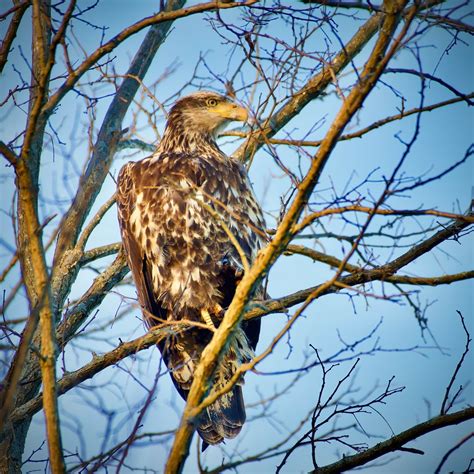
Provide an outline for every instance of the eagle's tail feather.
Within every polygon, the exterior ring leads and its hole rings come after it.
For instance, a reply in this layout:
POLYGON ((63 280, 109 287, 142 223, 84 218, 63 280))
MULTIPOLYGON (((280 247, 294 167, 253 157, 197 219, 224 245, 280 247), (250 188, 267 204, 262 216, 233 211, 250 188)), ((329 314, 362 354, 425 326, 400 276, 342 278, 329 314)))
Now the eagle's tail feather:
POLYGON ((233 438, 238 435, 245 421, 246 416, 241 386, 237 384, 230 392, 217 400, 210 406, 206 410, 201 416, 199 420, 199 424, 197 429, 203 441, 203 445, 202 450, 204 451, 209 444, 213 445, 221 443, 226 438, 233 438))

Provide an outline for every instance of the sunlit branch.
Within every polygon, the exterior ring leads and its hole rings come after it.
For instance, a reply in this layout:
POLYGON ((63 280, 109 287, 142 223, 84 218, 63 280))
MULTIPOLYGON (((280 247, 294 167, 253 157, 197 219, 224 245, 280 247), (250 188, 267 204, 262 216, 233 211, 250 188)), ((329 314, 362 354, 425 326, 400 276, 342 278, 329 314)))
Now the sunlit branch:
MULTIPOLYGON (((204 324, 192 321, 183 320, 173 322, 165 321, 153 328, 146 334, 128 342, 122 342, 114 349, 102 355, 93 354, 93 360, 79 369, 65 374, 57 383, 58 395, 62 395, 83 382, 89 379, 106 368, 116 364, 127 357, 156 345, 160 340, 178 332, 193 327, 209 328, 204 324)), ((39 394, 33 399, 13 411, 10 417, 11 422, 17 422, 31 416, 40 410, 42 406, 42 394, 39 394)))
MULTIPOLYGON (((52 95, 47 104, 44 105, 43 113, 48 114, 54 109, 66 93, 70 91, 84 74, 103 57, 108 54, 127 39, 148 27, 156 25, 165 24, 165 29, 168 30, 171 23, 177 19, 217 9, 239 8, 253 5, 259 0, 249 0, 242 2, 225 2, 213 1, 196 5, 188 8, 182 8, 185 2, 182 0, 171 1, 167 2, 168 10, 145 18, 128 27, 88 56, 86 60, 71 73, 63 85, 52 95)), ((135 75, 130 69, 127 75, 135 75)))
POLYGON ((11 165, 15 166, 19 158, 18 157, 3 141, 0 141, 0 152, 7 160, 11 165))
POLYGON ((375 13, 364 24, 324 70, 313 77, 282 106, 260 129, 252 133, 248 138, 245 143, 241 145, 234 155, 242 161, 246 161, 270 138, 295 116, 310 102, 318 97, 333 80, 333 74, 337 74, 349 64, 350 60, 358 54, 361 50, 370 40, 380 27, 382 17, 382 13, 375 13))
MULTIPOLYGON (((421 277, 401 275, 396 275, 388 276, 383 279, 384 282, 413 285, 434 286, 446 284, 450 284, 454 282, 474 278, 474 270, 469 270, 460 273, 435 277, 421 277)), ((341 264, 341 260, 330 255, 303 246, 293 245, 289 245, 287 251, 291 253, 295 253, 307 256, 312 259, 326 264, 332 267, 338 268, 341 264)), ((361 267, 347 263, 345 264, 345 270, 351 273, 358 273, 368 271, 361 267)))
MULTIPOLYGON (((420 108, 416 107, 374 122, 372 124, 357 131, 341 135, 338 141, 344 141, 362 137, 368 133, 385 125, 402 119, 421 112, 428 112, 454 104, 465 101, 464 97, 457 97, 420 108)), ((276 138, 266 138, 267 143, 293 146, 316 147, 320 146, 322 140, 304 140, 276 138)), ((147 151, 153 151, 154 147, 145 143, 138 141, 125 141, 124 147, 133 148, 138 148, 147 151)), ((225 131, 220 136, 233 136, 245 138, 249 136, 249 133, 245 131, 232 131, 225 131)), ((469 99, 474 99, 474 93, 470 93, 464 96, 469 99)))
MULTIPOLYGON (((242 161, 246 161, 294 117, 301 112, 306 105, 320 96, 334 79, 368 43, 379 29, 382 22, 383 14, 382 11, 373 14, 357 32, 344 46, 329 64, 319 73, 309 79, 304 87, 294 93, 291 98, 286 101, 283 106, 270 117, 256 130, 249 136, 245 143, 241 145, 234 155, 242 161)), ((442 2, 436 0, 421 3, 416 6, 417 12, 442 2)), ((405 19, 411 20, 414 6, 409 6, 404 13, 405 19)))
POLYGON ((113 243, 85 251, 82 256, 80 262, 82 266, 101 258, 118 253, 121 247, 121 243, 113 243))
POLYGON ((420 216, 424 215, 441 217, 464 222, 470 224, 474 223, 474 215, 455 214, 431 209, 423 210, 422 209, 416 210, 403 209, 403 210, 388 209, 374 208, 365 206, 353 205, 332 209, 326 209, 313 213, 306 217, 298 224, 293 228, 293 233, 299 233, 314 222, 322 217, 350 212, 358 212, 370 214, 383 215, 416 216, 420 216))
MULTIPOLYGON (((361 284, 376 280, 384 281, 409 264, 428 252, 441 243, 457 235, 470 224, 464 222, 455 222, 428 238, 419 243, 403 254, 384 265, 352 274, 339 279, 340 282, 348 286, 352 286, 361 284)), ((271 313, 280 311, 305 301, 308 296, 318 288, 317 286, 296 292, 290 295, 278 299, 262 302, 260 305, 256 305, 246 312, 245 319, 249 319, 271 313)), ((339 288, 335 287, 328 288, 324 294, 337 292, 339 288)), ((351 268, 355 270, 355 266, 348 266, 348 272, 351 268)))

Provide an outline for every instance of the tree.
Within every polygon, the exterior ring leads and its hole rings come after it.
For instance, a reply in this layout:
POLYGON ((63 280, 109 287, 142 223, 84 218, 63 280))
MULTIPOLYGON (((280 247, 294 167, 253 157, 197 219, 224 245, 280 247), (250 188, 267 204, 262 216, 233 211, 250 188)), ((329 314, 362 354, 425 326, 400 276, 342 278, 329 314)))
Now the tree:
POLYGON ((474 272, 469 267, 469 237, 474 219, 468 195, 468 162, 474 152, 468 134, 472 79, 460 68, 474 30, 466 21, 468 2, 386 0, 382 3, 331 1, 280 2, 276 1, 209 2, 186 5, 182 0, 163 1, 155 14, 145 2, 121 7, 119 16, 104 4, 17 0, 2 14, 6 29, 0 52, 3 115, 0 151, 4 157, 2 219, 2 342, 4 379, 1 388, 1 472, 18 472, 30 463, 48 462, 52 472, 93 471, 102 468, 181 472, 190 452, 194 417, 218 395, 207 386, 229 336, 242 318, 264 318, 264 337, 254 360, 240 368, 258 374, 247 378, 246 394, 252 409, 245 434, 223 448, 194 453, 188 463, 210 472, 258 466, 334 472, 375 464, 380 467, 400 453, 400 462, 441 470, 453 462, 457 469, 472 469, 467 453, 472 439, 465 422, 474 418, 471 393, 466 385, 470 340, 468 294, 474 272), (214 89, 235 96, 249 108, 252 119, 248 126, 223 133, 223 148, 248 165, 265 209, 271 242, 244 276, 220 326, 202 358, 186 407, 176 408, 155 345, 162 336, 181 329, 164 325, 144 334, 113 215, 115 176, 126 159, 145 157, 159 140, 166 111, 179 95, 198 89, 214 89), (405 395, 400 420, 387 408, 405 394, 397 379, 416 365, 436 371, 437 386, 405 395), (249 299, 253 286, 265 278, 272 298, 259 304, 249 299), (450 425, 458 425, 437 449, 435 437, 450 425), (427 434, 428 443, 423 450, 408 443, 427 434), (368 377, 373 360, 388 370, 368 377), (402 338, 393 328, 396 319, 403 323, 402 338), (433 287, 442 303, 432 305, 433 287), (455 284, 456 293, 446 292, 447 284, 455 284), (387 435, 383 426, 397 424, 387 435), (429 413, 420 412, 425 399, 429 413), (42 420, 31 424, 37 412, 42 420), (455 357, 443 357, 449 349, 455 357))

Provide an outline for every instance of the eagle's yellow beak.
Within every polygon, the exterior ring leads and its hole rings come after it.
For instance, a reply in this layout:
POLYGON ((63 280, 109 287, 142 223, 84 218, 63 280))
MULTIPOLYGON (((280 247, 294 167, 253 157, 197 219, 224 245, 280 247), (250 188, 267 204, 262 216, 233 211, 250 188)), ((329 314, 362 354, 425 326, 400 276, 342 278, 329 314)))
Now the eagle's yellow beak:
POLYGON ((229 120, 241 121, 245 122, 248 117, 248 113, 246 109, 234 103, 230 102, 225 102, 218 104, 215 108, 211 109, 218 115, 229 120))

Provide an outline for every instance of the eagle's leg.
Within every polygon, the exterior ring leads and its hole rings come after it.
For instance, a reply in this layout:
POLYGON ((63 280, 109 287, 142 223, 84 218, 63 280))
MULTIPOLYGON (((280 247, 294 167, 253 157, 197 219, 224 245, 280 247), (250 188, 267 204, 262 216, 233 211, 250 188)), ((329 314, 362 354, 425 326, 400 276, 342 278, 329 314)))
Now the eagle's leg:
POLYGON ((217 302, 213 307, 211 311, 216 316, 222 316, 223 309, 217 302))
POLYGON ((218 304, 217 303, 209 310, 205 309, 201 310, 201 315, 204 321, 211 331, 215 332, 216 331, 216 327, 212 319, 211 314, 215 317, 217 317, 219 320, 222 319, 223 312, 223 308, 218 304))
POLYGON ((216 328, 213 322, 208 310, 206 309, 202 309, 201 311, 201 315, 204 321, 208 327, 212 332, 216 332, 216 328))

